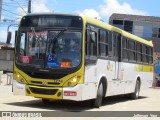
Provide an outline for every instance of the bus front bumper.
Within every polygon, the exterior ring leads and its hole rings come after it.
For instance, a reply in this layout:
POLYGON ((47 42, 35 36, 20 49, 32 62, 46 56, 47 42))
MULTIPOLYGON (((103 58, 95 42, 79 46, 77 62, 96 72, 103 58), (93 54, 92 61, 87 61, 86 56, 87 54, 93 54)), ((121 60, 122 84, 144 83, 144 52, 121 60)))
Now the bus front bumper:
POLYGON ((15 80, 13 80, 13 94, 16 95, 32 96, 38 98, 54 99, 65 100, 69 100, 80 101, 82 100, 82 96, 83 86, 82 84, 79 84, 73 87, 45 87, 29 85, 24 84, 20 83, 15 80))
POLYGON ((13 80, 13 87, 12 85, 13 89, 12 87, 13 93, 15 95, 25 95, 26 97, 26 92, 25 91, 26 85, 24 84, 19 83, 15 80, 13 80))

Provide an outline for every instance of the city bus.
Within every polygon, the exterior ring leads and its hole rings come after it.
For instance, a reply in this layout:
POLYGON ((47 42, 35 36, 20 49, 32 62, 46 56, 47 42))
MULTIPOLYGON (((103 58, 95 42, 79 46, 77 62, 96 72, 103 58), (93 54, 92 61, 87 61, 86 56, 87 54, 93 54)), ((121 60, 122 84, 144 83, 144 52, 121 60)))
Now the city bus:
POLYGON ((102 104, 102 99, 105 97, 110 96, 127 94, 130 98, 135 99, 139 97, 140 88, 143 86, 152 86, 153 76, 153 47, 152 42, 141 38, 110 25, 102 21, 82 15, 58 14, 28 14, 21 19, 17 33, 15 45, 14 71, 13 80, 13 91, 14 95, 24 95, 42 99, 44 103, 50 100, 65 100, 80 101, 89 100, 94 107, 100 107, 102 104))

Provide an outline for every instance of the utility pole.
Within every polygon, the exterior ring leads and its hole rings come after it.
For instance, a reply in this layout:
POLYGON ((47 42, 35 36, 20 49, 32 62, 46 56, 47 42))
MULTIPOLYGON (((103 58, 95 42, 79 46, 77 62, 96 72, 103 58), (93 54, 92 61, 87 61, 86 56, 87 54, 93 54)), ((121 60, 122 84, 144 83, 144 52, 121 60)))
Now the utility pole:
POLYGON ((2 9, 2 0, 0 0, 0 21, 1 21, 2 9))
POLYGON ((31 0, 28 0, 28 13, 31 13, 31 0))

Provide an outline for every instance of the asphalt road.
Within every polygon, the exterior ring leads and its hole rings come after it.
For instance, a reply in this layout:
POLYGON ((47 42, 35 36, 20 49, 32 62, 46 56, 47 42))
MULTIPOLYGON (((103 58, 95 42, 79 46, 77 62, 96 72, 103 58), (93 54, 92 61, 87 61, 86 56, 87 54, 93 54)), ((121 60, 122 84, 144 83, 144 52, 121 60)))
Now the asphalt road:
MULTIPOLYGON (((41 99, 33 98, 34 97, 20 96, 14 96, 11 91, 12 91, 12 86, 10 85, 6 85, 6 77, 4 74, 2 77, 2 82, 0 85, 0 111, 55 111, 70 112, 70 111, 74 113, 78 112, 91 111, 98 111, 96 112, 103 111, 150 111, 160 111, 160 89, 158 88, 146 88, 142 90, 141 89, 140 98, 137 100, 132 100, 130 99, 126 96, 118 96, 110 97, 103 99, 103 103, 101 107, 99 108, 92 108, 89 103, 89 101, 80 102, 68 101, 56 101, 54 100, 47 104, 42 103, 41 99)), ((96 119, 95 117, 92 119, 96 119)), ((64 117, 61 118, 64 119, 64 117)), ((160 120, 160 118, 158 118, 159 120, 160 120)))

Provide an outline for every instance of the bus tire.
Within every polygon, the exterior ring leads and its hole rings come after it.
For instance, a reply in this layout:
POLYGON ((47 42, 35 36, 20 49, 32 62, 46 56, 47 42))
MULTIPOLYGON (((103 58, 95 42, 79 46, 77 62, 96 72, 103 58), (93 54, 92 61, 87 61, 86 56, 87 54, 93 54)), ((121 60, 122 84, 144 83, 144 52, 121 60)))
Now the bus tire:
POLYGON ((51 100, 47 99, 42 98, 42 102, 45 103, 49 103, 50 101, 51 100))
POLYGON ((139 98, 140 88, 140 81, 138 79, 136 82, 135 91, 134 92, 130 94, 131 99, 135 100, 139 98))
POLYGON ((96 98, 91 101, 92 104, 91 104, 93 107, 98 108, 100 107, 102 103, 103 93, 103 85, 101 81, 100 83, 97 91, 97 95, 96 98))

